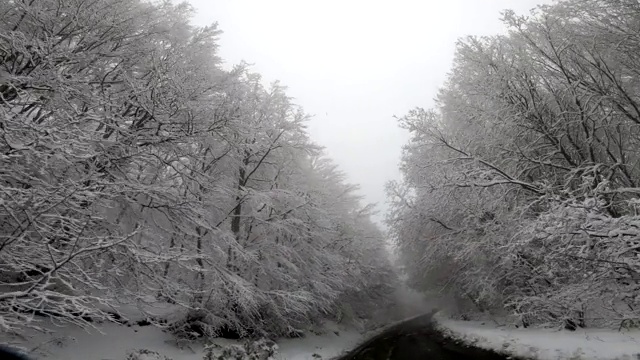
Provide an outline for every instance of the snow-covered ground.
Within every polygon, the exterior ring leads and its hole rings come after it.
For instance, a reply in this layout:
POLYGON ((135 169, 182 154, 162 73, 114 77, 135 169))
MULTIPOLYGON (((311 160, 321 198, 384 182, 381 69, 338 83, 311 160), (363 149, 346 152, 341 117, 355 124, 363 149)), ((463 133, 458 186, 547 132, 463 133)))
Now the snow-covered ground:
MULTIPOLYGON (((573 331, 561 331, 550 329, 519 329, 503 326, 487 321, 460 321, 448 319, 442 312, 435 315, 437 325, 443 332, 468 344, 530 359, 544 360, 569 359, 573 360, 590 359, 598 360, 629 359, 640 359, 640 331, 595 329, 573 331)), ((173 360, 202 360, 204 356, 204 344, 196 342, 177 342, 173 336, 153 326, 124 325, 104 322, 88 332, 75 326, 59 326, 47 320, 42 325, 51 333, 30 332, 22 338, 0 335, 0 343, 23 349, 36 359, 59 360, 125 360, 133 350, 145 349, 157 352, 173 360)), ((277 360, 304 360, 329 359, 353 348, 367 336, 354 329, 328 322, 320 335, 309 333, 303 338, 277 340, 278 351, 277 360)), ((150 308, 119 308, 119 312, 129 319, 134 320, 141 316, 141 312, 166 315, 177 310, 167 306, 150 308)), ((241 343, 233 340, 217 339, 215 343, 223 346, 241 343)), ((424 304, 418 304, 417 308, 423 308, 424 304)))
POLYGON ((458 321, 448 319, 440 312, 436 317, 439 328, 452 337, 460 339, 469 344, 510 354, 531 359, 547 360, 566 359, 576 360, 583 359, 606 360, 615 359, 640 359, 640 331, 622 331, 602 329, 583 329, 575 331, 561 331, 550 329, 522 329, 503 327, 498 327, 490 322, 470 321, 458 321))
MULTIPOLYGON (((37 359, 58 360, 125 360, 128 353, 139 348, 155 351, 174 360, 202 360, 204 355, 204 346, 200 343, 178 343, 171 335, 153 326, 128 326, 111 323, 100 324, 97 328, 88 332, 75 326, 60 327, 48 321, 42 325, 53 333, 30 332, 23 338, 1 336, 0 342, 23 350, 37 359)), ((313 354, 319 355, 325 360, 356 346, 363 336, 357 331, 329 323, 329 328, 325 334, 321 335, 310 334, 303 338, 295 339, 282 339, 277 341, 279 349, 276 359, 287 360, 301 360, 314 359, 313 354)), ((221 345, 238 344, 238 341, 218 339, 214 342, 221 345)))
POLYGON ((326 334, 322 335, 308 335, 304 338, 298 339, 282 339, 277 342, 279 347, 279 359, 286 360, 310 360, 314 359, 313 354, 319 355, 324 359, 328 359, 336 356, 346 351, 356 347, 361 340, 363 340, 363 335, 359 332, 353 329, 345 329, 335 325, 330 325, 333 329, 326 334))

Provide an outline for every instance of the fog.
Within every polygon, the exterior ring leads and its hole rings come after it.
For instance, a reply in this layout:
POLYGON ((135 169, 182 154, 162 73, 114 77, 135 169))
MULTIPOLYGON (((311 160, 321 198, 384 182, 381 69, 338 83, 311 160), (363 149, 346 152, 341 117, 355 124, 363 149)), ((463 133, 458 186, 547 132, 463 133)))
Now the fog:
POLYGON ((278 80, 289 88, 288 94, 313 117, 308 126, 313 140, 326 148, 326 152, 347 174, 350 181, 359 184, 366 202, 377 203, 380 213, 374 219, 381 222, 385 208, 384 183, 400 178, 398 167, 402 146, 409 136, 398 127, 394 116, 401 116, 414 107, 430 107, 451 65, 457 39, 469 35, 492 35, 505 31, 500 19, 502 9, 512 9, 523 15, 544 0, 476 0, 420 1, 416 0, 382 1, 352 0, 348 1, 242 0, 189 0, 196 9, 195 24, 202 26, 217 22, 223 33, 220 39, 220 54, 229 66, 246 60, 269 82, 278 80))

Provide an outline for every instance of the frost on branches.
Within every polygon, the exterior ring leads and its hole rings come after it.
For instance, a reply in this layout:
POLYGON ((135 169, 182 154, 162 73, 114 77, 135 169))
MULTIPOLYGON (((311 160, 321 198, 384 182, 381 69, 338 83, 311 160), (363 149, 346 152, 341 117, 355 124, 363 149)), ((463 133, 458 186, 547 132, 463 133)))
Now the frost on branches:
POLYGON ((439 94, 435 110, 416 109, 401 119, 401 125, 413 134, 405 148, 402 162, 403 181, 387 186, 393 206, 387 218, 412 285, 427 290, 442 290, 460 301, 462 312, 509 311, 514 322, 524 326, 547 325, 568 328, 605 325, 616 327, 638 324, 640 292, 639 196, 640 192, 640 99, 637 95, 640 88, 640 39, 636 34, 640 21, 640 3, 629 0, 568 0, 537 8, 528 18, 506 11, 503 18, 510 31, 505 36, 460 39, 452 72, 439 94))
POLYGON ((263 86, 263 81, 242 64, 227 72, 219 66, 216 25, 197 29, 189 24, 192 9, 188 6, 138 1, 98 0, 90 3, 56 0, 35 1, 3 1, 0 6, 0 325, 3 331, 17 331, 22 325, 33 326, 44 316, 86 326, 97 320, 119 319, 118 306, 129 301, 146 310, 145 304, 170 303, 181 309, 166 325, 179 336, 271 334, 292 335, 317 320, 334 316, 345 304, 359 309, 374 309, 376 302, 387 300, 394 278, 384 250, 383 235, 369 220, 369 207, 361 205, 354 188, 308 138, 305 129, 306 114, 289 100, 282 85, 263 86))

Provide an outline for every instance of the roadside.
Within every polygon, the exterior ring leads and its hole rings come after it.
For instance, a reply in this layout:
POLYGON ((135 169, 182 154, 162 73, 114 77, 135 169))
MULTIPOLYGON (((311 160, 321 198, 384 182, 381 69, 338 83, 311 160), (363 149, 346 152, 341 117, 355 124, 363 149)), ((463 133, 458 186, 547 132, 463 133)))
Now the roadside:
MULTIPOLYGON (((217 345, 222 349, 232 347, 242 347, 246 341, 218 338, 206 344, 201 341, 186 341, 176 340, 174 336, 153 325, 148 325, 108 323, 94 324, 95 328, 86 330, 73 325, 61 326, 43 318, 39 324, 45 332, 31 330, 19 337, 0 333, 0 343, 19 349, 34 359, 59 360, 114 360, 139 359, 129 355, 141 350, 159 354, 159 359, 184 360, 203 360, 206 353, 206 345, 217 345)), ((322 332, 313 333, 309 332, 302 338, 286 339, 276 339, 277 349, 275 360, 315 360, 332 358, 357 345, 361 340, 363 335, 356 329, 328 322, 322 332)), ((156 359, 153 357, 144 357, 144 359, 156 359)))
POLYGON ((497 325, 489 322, 477 321, 459 321, 448 319, 441 313, 434 315, 435 327, 447 337, 484 349, 502 352, 518 358, 526 358, 534 360, 579 360, 584 359, 595 360, 636 359, 640 358, 640 330, 580 329, 573 331, 550 329, 524 329, 497 325))

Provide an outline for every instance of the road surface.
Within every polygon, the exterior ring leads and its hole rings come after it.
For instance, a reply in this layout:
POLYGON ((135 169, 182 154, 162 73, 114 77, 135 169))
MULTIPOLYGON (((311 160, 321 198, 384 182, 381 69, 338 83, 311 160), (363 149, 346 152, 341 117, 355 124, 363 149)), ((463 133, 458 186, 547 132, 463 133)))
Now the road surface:
POLYGON ((507 356, 490 351, 466 345, 445 336, 435 326, 432 313, 413 318, 390 327, 362 344, 348 353, 338 358, 338 360, 411 360, 415 359, 434 360, 464 360, 468 359, 487 360, 526 360, 507 356))

